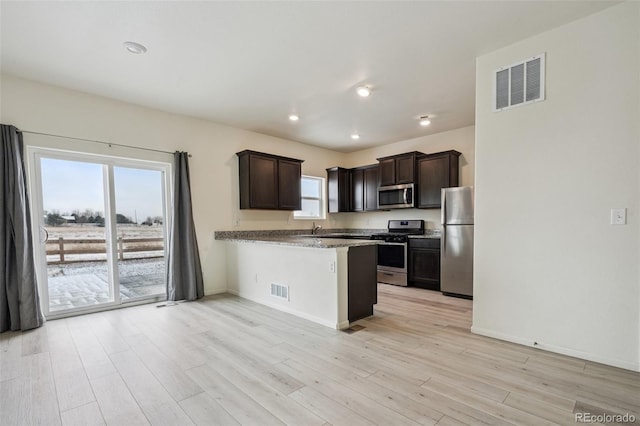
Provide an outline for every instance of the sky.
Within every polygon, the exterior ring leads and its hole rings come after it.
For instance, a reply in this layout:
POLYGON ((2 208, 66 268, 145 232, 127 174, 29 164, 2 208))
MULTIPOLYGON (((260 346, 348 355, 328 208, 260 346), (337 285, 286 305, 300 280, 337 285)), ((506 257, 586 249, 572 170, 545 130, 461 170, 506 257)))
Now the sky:
MULTIPOLYGON (((103 178, 103 166, 99 164, 44 158, 42 160, 43 206, 44 210, 49 212, 57 211, 61 214, 70 214, 77 209, 82 213, 88 209, 105 214, 103 178)), ((143 222, 147 217, 162 216, 162 175, 161 171, 119 167, 114 167, 114 173, 116 208, 116 212, 129 217, 134 221, 143 222)))

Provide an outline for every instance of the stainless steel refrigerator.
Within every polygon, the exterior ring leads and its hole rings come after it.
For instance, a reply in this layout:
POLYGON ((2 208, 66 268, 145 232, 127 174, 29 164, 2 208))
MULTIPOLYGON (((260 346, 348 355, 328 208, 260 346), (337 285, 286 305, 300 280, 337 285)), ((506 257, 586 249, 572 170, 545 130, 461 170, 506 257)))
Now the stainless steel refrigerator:
POLYGON ((441 290, 444 294, 469 298, 473 297, 473 256, 474 234, 474 202, 473 187, 442 188, 441 213, 442 232, 441 241, 441 290))

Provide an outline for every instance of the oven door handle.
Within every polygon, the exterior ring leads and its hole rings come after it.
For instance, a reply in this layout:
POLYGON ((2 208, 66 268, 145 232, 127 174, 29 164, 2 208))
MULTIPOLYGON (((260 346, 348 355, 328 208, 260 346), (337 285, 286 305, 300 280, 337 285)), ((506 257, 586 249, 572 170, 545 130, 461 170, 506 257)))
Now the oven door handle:
POLYGON ((388 242, 380 242, 379 245, 393 245, 404 246, 408 243, 404 243, 388 242))

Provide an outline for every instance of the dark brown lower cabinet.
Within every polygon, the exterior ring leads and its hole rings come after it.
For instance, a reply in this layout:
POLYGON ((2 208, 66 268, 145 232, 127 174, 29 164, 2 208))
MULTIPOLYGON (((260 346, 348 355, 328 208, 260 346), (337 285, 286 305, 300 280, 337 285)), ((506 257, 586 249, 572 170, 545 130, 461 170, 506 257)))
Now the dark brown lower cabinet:
POLYGON ((440 291, 440 239, 430 238, 415 238, 409 240, 408 257, 408 278, 410 285, 421 288, 440 291))
POLYGON ((365 317, 373 315, 373 305, 377 303, 377 245, 367 246, 349 247, 348 254, 348 321, 352 322, 365 317))

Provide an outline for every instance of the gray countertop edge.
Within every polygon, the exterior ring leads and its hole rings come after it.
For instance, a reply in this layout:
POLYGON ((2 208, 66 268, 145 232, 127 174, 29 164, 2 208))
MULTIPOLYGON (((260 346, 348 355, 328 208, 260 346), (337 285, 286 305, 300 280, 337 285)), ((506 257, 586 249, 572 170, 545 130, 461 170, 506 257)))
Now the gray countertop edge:
MULTIPOLYGON (((312 233, 311 229, 288 229, 283 230, 238 230, 214 231, 214 238, 217 240, 222 240, 235 239, 248 240, 266 238, 283 238, 287 237, 307 235, 312 233)), ((338 228, 330 228, 326 229, 321 229, 318 233, 319 235, 334 234, 372 235, 371 234, 384 232, 387 230, 381 229, 360 229, 338 228)))
MULTIPOLYGON (((214 231, 214 239, 219 240, 254 240, 278 238, 297 237, 306 236, 311 233, 311 229, 296 229, 294 230, 248 230, 214 231)), ((321 229, 317 234, 321 236, 325 236, 329 234, 360 235, 369 235, 387 232, 387 229, 365 229, 343 228, 329 229, 321 229)), ((427 229, 424 234, 418 235, 412 235, 408 238, 441 238, 441 234, 439 230, 435 230, 427 229)))
POLYGON ((379 241, 369 240, 358 240, 340 239, 324 238, 320 239, 300 237, 282 237, 278 238, 270 237, 255 237, 250 239, 240 238, 221 238, 220 241, 233 242, 249 243, 266 244, 288 246, 315 248, 328 248, 351 247, 372 245, 376 245, 379 241))

